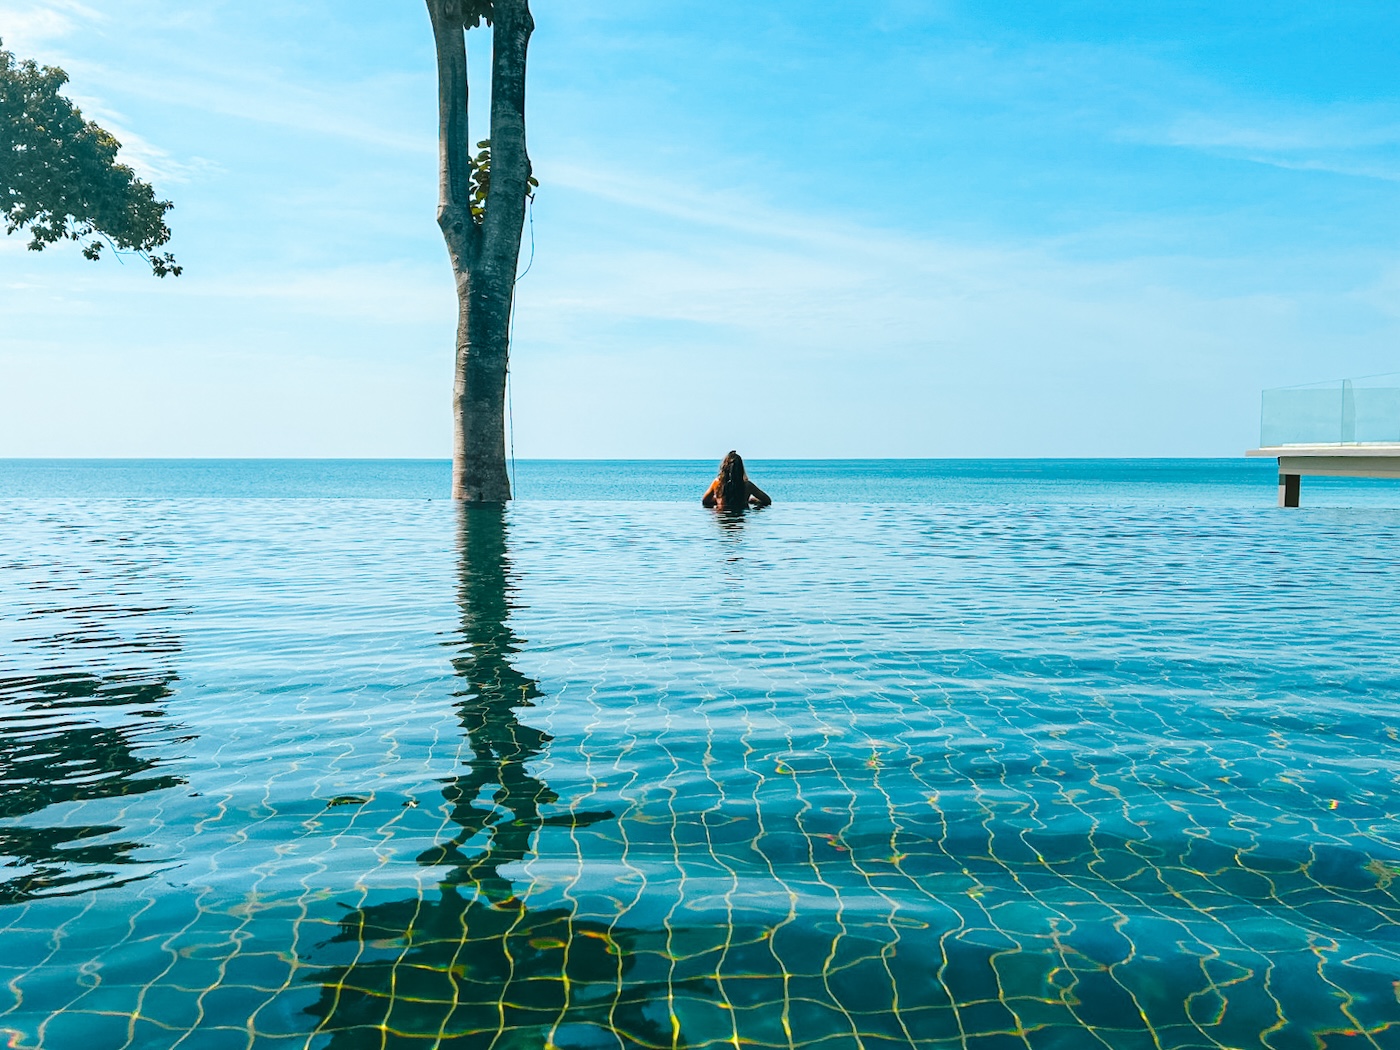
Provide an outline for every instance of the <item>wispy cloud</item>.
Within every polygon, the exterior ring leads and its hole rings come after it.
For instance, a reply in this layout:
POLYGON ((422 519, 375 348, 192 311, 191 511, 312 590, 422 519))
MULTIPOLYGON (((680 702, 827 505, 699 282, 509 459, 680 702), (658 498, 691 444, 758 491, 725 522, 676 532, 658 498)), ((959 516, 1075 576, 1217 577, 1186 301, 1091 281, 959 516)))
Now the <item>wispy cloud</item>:
MULTIPOLYGON (((550 181, 613 206, 618 226, 634 231, 625 244, 576 246, 568 259, 546 260, 538 286, 521 289, 538 316, 526 323, 538 334, 564 347, 601 322, 648 321, 700 326, 786 354, 904 356, 934 347, 977 349, 977 354, 1017 355, 1028 342, 1055 340, 1067 344, 1065 362, 1152 355, 1188 316, 1268 313, 1268 297, 1257 290, 1207 290, 1179 281, 1171 260, 1118 258, 1100 263, 1065 258, 1052 243, 974 243, 887 230, 765 205, 734 193, 718 195, 655 174, 623 173, 595 167, 561 165, 551 168, 550 181)), ((1249 326, 1229 324, 1237 336, 1249 326)))
POLYGON ((925 59, 920 73, 940 96, 972 105, 1005 128, 1020 132, 1026 125, 1077 138, 1089 148, 1125 143, 1168 147, 1303 172, 1324 172, 1388 181, 1400 180, 1400 106, 1392 98, 1366 103, 1291 99, 1228 83, 1187 63, 1166 61, 1160 53, 1127 45, 1040 40, 1017 47, 966 46, 925 59))
POLYGON ((374 111, 374 84, 314 88, 280 77, 267 70, 250 74, 247 67, 222 66, 213 62, 203 63, 197 72, 164 71, 161 75, 89 62, 73 62, 72 72, 113 92, 299 132, 348 140, 382 149, 431 156, 437 147, 432 137, 407 131, 366 115, 374 111))
POLYGON ((0 2, 0 37, 5 43, 6 48, 26 58, 41 56, 49 44, 73 35, 81 23, 94 23, 106 21, 103 14, 76 0, 47 0, 43 3, 22 3, 0 2))
POLYGON ((1187 112, 1174 117, 1157 127, 1130 132, 1126 137, 1134 140, 1212 153, 1292 170, 1323 172, 1400 182, 1400 114, 1388 107, 1335 107, 1323 110, 1278 105, 1249 107, 1237 104, 1233 113, 1227 105, 1213 113, 1187 112))
MULTIPOLYGON (((260 58, 256 52, 240 45, 236 62, 223 57, 231 52, 225 28, 208 12, 165 3, 127 5, 119 14, 124 37, 145 36, 142 46, 96 60, 89 52, 68 53, 59 46, 95 27, 107 36, 114 18, 78 0, 0 0, 0 39, 16 54, 63 66, 72 78, 70 95, 94 115, 115 116, 111 98, 121 96, 206 112, 212 117, 230 117, 319 136, 337 138, 386 150, 431 154, 436 146, 430 135, 406 131, 384 108, 384 100, 401 94, 395 74, 378 70, 357 78, 352 67, 332 82, 300 76, 260 58), (179 45, 161 46, 168 37, 179 38, 179 45)), ((201 169, 203 161, 174 159, 170 152, 139 141, 128 129, 122 138, 133 160, 172 178, 186 178, 201 169)))
POLYGON ((195 157, 180 159, 131 129, 125 116, 98 98, 69 91, 68 96, 79 108, 87 119, 96 121, 121 142, 120 159, 131 166, 140 177, 160 185, 189 183, 193 179, 220 171, 218 165, 204 158, 195 157))
POLYGON ((1164 139, 1171 144, 1195 147, 1288 152, 1296 151, 1351 150, 1400 145, 1400 119, 1393 113, 1344 110, 1320 114, 1284 113, 1258 118, 1239 117, 1229 120, 1218 115, 1190 114, 1181 116, 1165 130, 1164 139))

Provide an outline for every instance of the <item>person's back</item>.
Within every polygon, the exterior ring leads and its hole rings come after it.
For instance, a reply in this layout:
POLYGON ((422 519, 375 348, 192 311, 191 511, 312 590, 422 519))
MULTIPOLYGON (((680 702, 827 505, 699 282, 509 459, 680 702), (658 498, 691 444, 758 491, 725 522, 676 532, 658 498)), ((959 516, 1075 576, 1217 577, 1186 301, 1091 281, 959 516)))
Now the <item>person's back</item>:
POLYGON ((723 511, 743 510, 750 505, 767 506, 771 504, 771 498, 748 479, 742 459, 736 451, 731 450, 721 463, 717 477, 711 484, 702 498, 702 506, 723 511))

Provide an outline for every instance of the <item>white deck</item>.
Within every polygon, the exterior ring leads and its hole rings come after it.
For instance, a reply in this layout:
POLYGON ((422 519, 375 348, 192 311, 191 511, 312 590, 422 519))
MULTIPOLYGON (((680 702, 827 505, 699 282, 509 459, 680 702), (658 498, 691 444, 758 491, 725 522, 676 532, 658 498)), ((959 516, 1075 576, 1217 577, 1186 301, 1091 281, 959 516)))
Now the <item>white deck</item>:
POLYGON ((1277 458, 1281 475, 1373 477, 1400 478, 1400 444, 1329 444, 1285 445, 1258 448, 1247 451, 1246 456, 1277 458))

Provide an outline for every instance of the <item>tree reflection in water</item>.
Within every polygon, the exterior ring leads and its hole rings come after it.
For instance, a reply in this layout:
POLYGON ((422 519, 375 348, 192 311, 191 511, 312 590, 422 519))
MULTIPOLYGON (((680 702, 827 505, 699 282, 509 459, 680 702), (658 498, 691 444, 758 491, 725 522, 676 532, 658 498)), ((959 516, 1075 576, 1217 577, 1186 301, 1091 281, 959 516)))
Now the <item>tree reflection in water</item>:
POLYGON ((84 673, 56 673, 0 678, 0 820, 0 875, 9 867, 19 871, 0 881, 0 905, 17 903, 41 896, 66 895, 149 877, 153 869, 131 856, 143 843, 112 839, 125 829, 110 824, 37 826, 13 822, 60 804, 117 798, 181 786, 182 778, 152 774, 163 761, 152 752, 139 749, 156 727, 149 721, 164 714, 160 703, 171 695, 172 677, 143 678, 135 675, 98 676, 84 673), (103 718, 118 724, 99 725, 94 716, 103 718))
POLYGON ((11 597, 12 627, 22 623, 26 638, 0 635, 9 661, 33 660, 27 669, 0 666, 0 905, 75 894, 151 877, 160 863, 134 856, 145 844, 122 837, 128 829, 111 823, 86 823, 86 809, 49 817, 52 807, 107 801, 179 787, 184 779, 157 771, 169 758, 169 746, 183 742, 163 716, 177 675, 161 665, 182 647, 162 622, 169 605, 130 605, 72 599, 56 603, 48 596, 53 588, 76 589, 73 580, 50 574, 11 597))
POLYGON ((576 919, 567 907, 532 908, 517 896, 502 868, 525 860, 538 831, 547 826, 582 826, 614 818, 610 812, 541 814, 558 796, 527 767, 544 754, 551 737, 520 722, 516 712, 540 695, 537 684, 510 664, 519 643, 509 624, 513 588, 504 508, 461 505, 459 512, 461 638, 453 665, 463 683, 456 707, 471 750, 470 768, 446 781, 443 793, 458 831, 417 858, 425 866, 451 865, 435 900, 417 898, 369 905, 346 916, 333 942, 353 946, 355 961, 320 971, 321 997, 310 1010, 334 1048, 415 1046, 506 1047, 677 1045, 666 1006, 666 988, 628 980, 633 964, 632 936, 595 921, 576 919), (478 835, 486 841, 478 853, 470 850, 478 835))

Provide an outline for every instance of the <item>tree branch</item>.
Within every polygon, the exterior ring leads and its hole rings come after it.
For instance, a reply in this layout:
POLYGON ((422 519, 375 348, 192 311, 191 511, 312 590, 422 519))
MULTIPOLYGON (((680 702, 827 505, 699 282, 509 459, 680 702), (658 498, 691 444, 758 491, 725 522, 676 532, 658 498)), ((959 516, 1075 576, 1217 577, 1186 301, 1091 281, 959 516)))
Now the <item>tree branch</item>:
POLYGON ((426 0, 436 43, 439 109, 439 177, 440 189, 437 219, 456 267, 462 269, 468 267, 476 249, 477 231, 471 217, 471 143, 469 129, 467 58, 464 23, 460 3, 455 0, 426 0))
POLYGON ((496 264, 508 270, 513 280, 531 173, 525 135, 525 87, 527 51, 534 24, 527 0, 495 0, 494 15, 491 115, 491 191, 488 197, 483 225, 483 249, 496 264))

